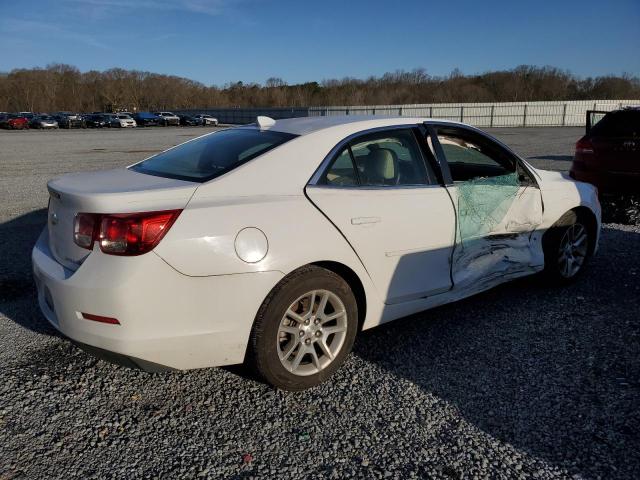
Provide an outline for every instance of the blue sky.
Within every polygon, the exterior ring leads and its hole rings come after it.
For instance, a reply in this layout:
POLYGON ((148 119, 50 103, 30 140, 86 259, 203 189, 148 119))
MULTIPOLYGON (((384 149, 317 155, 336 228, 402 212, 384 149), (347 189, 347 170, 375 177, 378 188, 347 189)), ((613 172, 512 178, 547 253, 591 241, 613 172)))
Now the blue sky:
POLYGON ((467 74, 514 67, 521 64, 550 65, 569 70, 581 76, 629 73, 640 76, 640 0, 567 0, 509 1, 351 0, 47 0, 28 2, 0 0, 0 71, 46 65, 54 62, 75 65, 83 71, 118 67, 185 76, 209 85, 238 81, 263 83, 268 77, 277 76, 291 83, 349 76, 362 78, 400 69, 425 68, 431 75, 446 75, 455 67, 467 74))

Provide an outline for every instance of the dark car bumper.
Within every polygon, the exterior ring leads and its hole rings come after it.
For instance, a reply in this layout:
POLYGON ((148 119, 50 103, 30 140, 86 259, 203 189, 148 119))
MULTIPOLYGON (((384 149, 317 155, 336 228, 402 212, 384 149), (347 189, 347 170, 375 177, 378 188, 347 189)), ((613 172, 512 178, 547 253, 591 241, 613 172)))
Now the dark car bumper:
POLYGON ((636 193, 640 193, 640 172, 622 172, 600 171, 583 170, 572 167, 569 175, 574 179, 592 184, 597 187, 599 192, 603 194, 613 194, 636 193))

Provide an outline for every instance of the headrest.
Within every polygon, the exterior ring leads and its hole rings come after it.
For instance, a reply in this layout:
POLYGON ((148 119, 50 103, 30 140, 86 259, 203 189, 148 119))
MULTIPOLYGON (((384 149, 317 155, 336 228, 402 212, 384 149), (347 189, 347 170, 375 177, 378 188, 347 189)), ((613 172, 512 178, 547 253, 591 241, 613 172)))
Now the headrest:
POLYGON ((371 175, 383 180, 389 180, 394 179, 396 175, 395 152, 389 149, 383 148, 376 148, 368 154, 367 169, 371 175))

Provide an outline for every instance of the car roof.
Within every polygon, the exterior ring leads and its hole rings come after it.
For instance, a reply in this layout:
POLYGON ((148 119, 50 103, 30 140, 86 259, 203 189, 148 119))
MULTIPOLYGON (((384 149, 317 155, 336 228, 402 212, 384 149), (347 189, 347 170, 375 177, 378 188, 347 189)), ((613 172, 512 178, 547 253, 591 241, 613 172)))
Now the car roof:
MULTIPOLYGON (((304 117, 275 120, 275 124, 268 128, 271 130, 298 135, 305 135, 322 130, 341 126, 348 127, 348 130, 356 131, 374 128, 398 125, 411 124, 419 124, 427 121, 435 123, 460 123, 447 120, 442 120, 420 117, 389 116, 375 115, 366 116, 352 115, 304 117)), ((253 129, 258 126, 252 125, 253 129)))

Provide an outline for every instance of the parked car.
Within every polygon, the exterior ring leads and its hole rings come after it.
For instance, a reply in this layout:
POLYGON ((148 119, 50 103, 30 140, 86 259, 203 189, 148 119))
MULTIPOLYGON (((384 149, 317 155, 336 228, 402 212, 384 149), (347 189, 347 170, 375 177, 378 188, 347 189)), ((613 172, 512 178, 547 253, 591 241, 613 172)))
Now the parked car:
POLYGON ((319 384, 340 367, 360 330, 473 295, 515 278, 543 271, 553 282, 566 283, 578 277, 597 248, 600 226, 600 208, 595 188, 555 172, 536 169, 498 141, 478 129, 459 123, 420 118, 372 118, 351 116, 277 120, 259 116, 256 124, 213 132, 153 156, 127 168, 60 176, 48 182, 50 201, 47 224, 32 253, 40 309, 53 326, 94 353, 147 369, 185 369, 248 362, 269 382, 283 389, 298 390, 319 384))
POLYGON ((190 115, 181 115, 179 116, 180 120, 180 125, 187 126, 201 126, 202 124, 202 120, 190 115))
POLYGON ((16 114, 20 117, 26 118, 29 122, 30 121, 37 115, 35 113, 31 112, 19 112, 16 114))
POLYGON ((29 123, 28 119, 19 115, 13 114, 7 114, 0 117, 0 128, 9 129, 29 129, 29 123))
POLYGON ((110 126, 115 127, 123 128, 128 127, 136 127, 137 125, 136 121, 130 116, 126 114, 118 113, 120 114, 114 114, 111 118, 110 122, 110 126))
POLYGON ((30 127, 38 129, 55 129, 59 128, 58 122, 53 116, 45 114, 41 114, 43 115, 38 115, 33 117, 30 122, 30 127))
POLYGON ((176 125, 180 125, 180 118, 172 112, 152 112, 159 117, 159 121, 162 126, 176 125))
POLYGON ((104 128, 110 126, 110 120, 107 114, 90 114, 84 116, 84 120, 85 124, 88 128, 104 128))
POLYGON ((74 128, 84 128, 85 126, 84 120, 81 114, 77 113, 65 112, 57 112, 54 116, 60 128, 65 128, 69 129, 74 128))
POLYGON ((209 126, 207 125, 217 126, 218 122, 217 118, 207 114, 197 114, 193 116, 198 119, 202 122, 202 125, 209 126))
POLYGON ((160 125, 160 117, 150 112, 137 112, 133 117, 137 124, 137 125, 142 127, 149 126, 156 126, 160 125))
POLYGON ((574 160, 571 167, 570 174, 574 179, 591 183, 604 195, 611 194, 640 193, 640 107, 634 107, 607 112, 587 111, 586 133, 576 144, 574 160))

